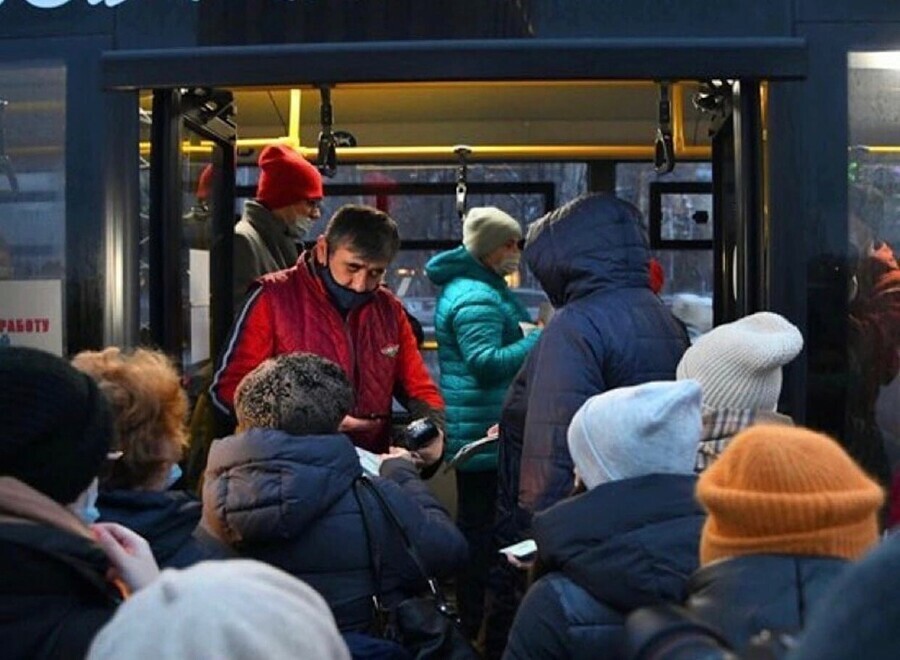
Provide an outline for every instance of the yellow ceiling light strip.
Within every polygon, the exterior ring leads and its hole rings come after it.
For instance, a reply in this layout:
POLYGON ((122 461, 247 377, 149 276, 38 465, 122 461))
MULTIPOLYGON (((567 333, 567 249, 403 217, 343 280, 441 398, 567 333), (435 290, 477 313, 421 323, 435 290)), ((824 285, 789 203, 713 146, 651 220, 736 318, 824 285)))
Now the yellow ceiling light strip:
MULTIPOLYGON (((411 90, 441 88, 439 89, 518 88, 538 87, 543 88, 577 88, 592 87, 596 88, 613 87, 642 88, 653 89, 657 84, 651 80, 603 80, 585 79, 583 80, 529 80, 473 81, 447 81, 385 82, 341 83, 335 87, 341 90, 392 90, 396 89, 411 90)), ((259 87, 236 87, 234 91, 258 91, 259 87)), ((268 88, 274 91, 287 89, 283 86, 276 86, 268 88)), ((306 90, 315 90, 316 86, 311 84, 302 88, 306 90)))
POLYGON ((900 146, 876 145, 855 145, 849 149, 862 149, 868 153, 882 155, 891 155, 900 154, 900 146))
POLYGON ((288 138, 292 145, 299 146, 300 142, 300 127, 301 105, 301 89, 290 89, 290 95, 288 129, 288 138))
MULTIPOLYGON (((653 144, 641 145, 474 145, 468 161, 495 160, 652 160, 654 153, 653 144)), ((349 163, 359 163, 413 161, 454 163, 458 160, 453 146, 394 146, 337 148, 338 162, 349 163)), ((238 148, 258 148, 275 143, 287 144, 297 149, 299 153, 308 159, 315 160, 317 153, 315 148, 298 147, 295 140, 288 138, 267 139, 257 138, 236 141, 238 148)), ((711 158, 711 148, 707 146, 684 146, 676 149, 676 156, 684 160, 701 160, 711 158)), ((208 154, 212 152, 212 143, 202 142, 197 144, 184 143, 182 149, 185 154, 208 154)), ((140 148, 143 156, 150 152, 150 142, 142 142, 140 148)))
POLYGON ((672 136, 676 157, 684 152, 686 146, 684 136, 684 100, 683 85, 680 83, 675 83, 672 87, 672 136))

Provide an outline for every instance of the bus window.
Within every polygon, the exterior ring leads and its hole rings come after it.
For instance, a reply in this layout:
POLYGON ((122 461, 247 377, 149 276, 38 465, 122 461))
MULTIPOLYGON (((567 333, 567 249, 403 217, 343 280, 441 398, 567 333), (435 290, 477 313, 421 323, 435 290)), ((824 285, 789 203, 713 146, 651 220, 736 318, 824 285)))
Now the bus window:
MULTIPOLYGON (((685 324, 692 341, 713 327, 713 249, 660 249, 653 252, 665 271, 665 283, 660 295, 676 316, 685 324)), ((679 162, 674 171, 663 176, 657 175, 651 163, 619 163, 616 167, 616 194, 640 208, 645 223, 649 221, 651 201, 651 183, 658 181, 710 183, 712 179, 712 168, 709 162, 679 162)), ((686 193, 661 195, 661 237, 667 241, 712 241, 712 194, 686 193)), ((649 225, 645 224, 645 229, 649 233, 649 225)))

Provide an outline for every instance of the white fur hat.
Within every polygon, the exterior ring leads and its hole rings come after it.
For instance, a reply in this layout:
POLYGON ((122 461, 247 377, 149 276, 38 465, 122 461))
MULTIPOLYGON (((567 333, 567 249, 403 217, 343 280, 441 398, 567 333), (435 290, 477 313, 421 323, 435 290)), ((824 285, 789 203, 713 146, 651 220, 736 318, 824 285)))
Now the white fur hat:
POLYGON ((519 222, 503 211, 495 207, 474 207, 468 211, 463 224, 463 244, 466 248, 476 259, 480 259, 503 245, 511 239, 520 240, 523 235, 519 222))
POLYGON ((184 570, 166 569, 155 581, 126 600, 95 638, 87 656, 91 660, 117 660, 121 658, 144 660, 163 658, 170 660, 236 660, 321 658, 331 660, 350 660, 350 655, 327 604, 319 594, 303 582, 269 565, 257 561, 235 560, 202 562, 184 570))
POLYGON ((699 381, 703 390, 703 402, 705 406, 716 409, 776 410, 782 383, 782 367, 796 357, 803 348, 803 337, 797 328, 783 317, 772 312, 759 312, 730 323, 721 325, 702 336, 684 353, 676 372, 678 379, 690 378, 699 381))
POLYGON ((688 380, 650 382, 638 386, 617 388, 592 397, 585 402, 572 418, 567 435, 568 447, 578 474, 589 490, 603 483, 660 473, 693 475, 697 449, 702 430, 701 411, 701 391, 698 383, 688 380))

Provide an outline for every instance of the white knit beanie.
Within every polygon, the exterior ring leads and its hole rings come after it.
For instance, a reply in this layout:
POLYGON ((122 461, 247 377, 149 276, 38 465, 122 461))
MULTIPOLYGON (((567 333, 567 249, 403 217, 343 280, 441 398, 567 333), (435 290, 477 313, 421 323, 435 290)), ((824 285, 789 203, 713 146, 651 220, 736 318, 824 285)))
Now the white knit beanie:
POLYGON ((676 374, 678 379, 690 378, 699 381, 703 390, 703 404, 714 409, 764 410, 774 411, 777 406, 782 384, 782 366, 794 359, 803 348, 803 337, 797 328, 783 317, 772 312, 759 312, 731 323, 720 325, 699 338, 684 354, 677 368, 676 374))
POLYGON ((571 419, 567 436, 569 450, 579 476, 589 490, 603 483, 659 473, 689 475, 694 474, 696 454, 702 431, 700 385, 693 380, 651 382, 636 386, 614 389, 589 398, 571 419))
POLYGON ((156 660, 202 660, 311 659, 350 660, 350 655, 327 604, 319 594, 303 582, 271 566, 257 561, 235 560, 202 562, 184 570, 166 569, 156 580, 123 603, 94 639, 87 656, 88 660, 156 660))
POLYGON ((495 207, 473 207, 466 215, 463 225, 463 244, 466 248, 476 259, 480 259, 503 245, 511 239, 520 240, 523 235, 520 224, 513 218, 503 211, 495 207))

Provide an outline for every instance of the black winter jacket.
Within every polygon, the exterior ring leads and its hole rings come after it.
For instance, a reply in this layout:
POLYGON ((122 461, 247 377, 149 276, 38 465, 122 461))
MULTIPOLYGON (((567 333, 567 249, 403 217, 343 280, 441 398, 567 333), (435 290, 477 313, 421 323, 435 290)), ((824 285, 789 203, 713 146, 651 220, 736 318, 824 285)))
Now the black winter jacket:
POLYGON ((104 578, 109 566, 105 553, 92 539, 86 527, 60 505, 22 483, 9 477, 0 477, 0 615, 0 655, 5 659, 68 659, 84 657, 95 634, 113 615, 122 595, 104 578))
POLYGON ((799 632, 804 626, 810 612, 826 593, 833 580, 843 572, 849 564, 845 559, 792 555, 751 555, 722 560, 705 566, 692 576, 686 587, 688 598, 685 605, 696 616, 719 631, 736 651, 740 652, 753 636, 764 630, 792 633, 799 632))
POLYGON ((233 557, 234 553, 224 544, 215 539, 198 527, 202 511, 201 503, 197 498, 183 491, 143 491, 113 490, 100 492, 97 503, 102 522, 114 522, 125 526, 144 537, 150 544, 153 554, 161 568, 184 568, 200 561, 233 557))
MULTIPOLYGON (((353 485, 362 473, 356 450, 347 435, 294 437, 278 431, 257 429, 215 441, 211 447, 203 492, 203 525, 243 555, 270 563, 306 581, 321 594, 332 608, 339 627, 344 631, 363 629, 372 619, 371 595, 375 592, 365 529, 353 485)), ((372 479, 398 516, 430 573, 437 576, 449 575, 467 560, 466 542, 445 511, 418 476, 413 465, 400 458, 382 463, 382 478, 372 479)), ((397 533, 369 495, 362 494, 383 556, 382 592, 388 605, 425 587, 417 570, 408 556, 397 533)))
POLYGON ((502 409, 499 425, 497 514, 495 519, 494 538, 497 549, 525 540, 523 535, 530 526, 530 514, 519 506, 519 468, 521 460, 526 415, 528 374, 533 368, 532 364, 536 358, 536 351, 532 351, 509 387, 502 409))
POLYGON ((616 658, 620 652, 625 616, 638 607, 667 602, 680 603, 684 596, 684 585, 698 564, 700 533, 705 516, 694 498, 695 476, 653 475, 604 484, 586 493, 557 504, 534 518, 534 532, 539 551, 539 563, 550 572, 530 588, 515 619, 504 659, 616 658))
MULTIPOLYGON (((634 385, 649 381, 675 379, 675 368, 688 344, 684 331, 649 285, 648 267, 650 256, 640 223, 640 213, 635 207, 610 195, 588 195, 577 199, 536 221, 529 230, 524 258, 557 310, 527 362, 526 389, 521 401, 526 412, 518 493, 520 507, 531 513, 541 511, 570 493, 573 465, 566 445, 566 432, 572 416, 590 396, 618 387, 634 385)), ((504 442, 517 442, 516 438, 506 438, 504 442)))

